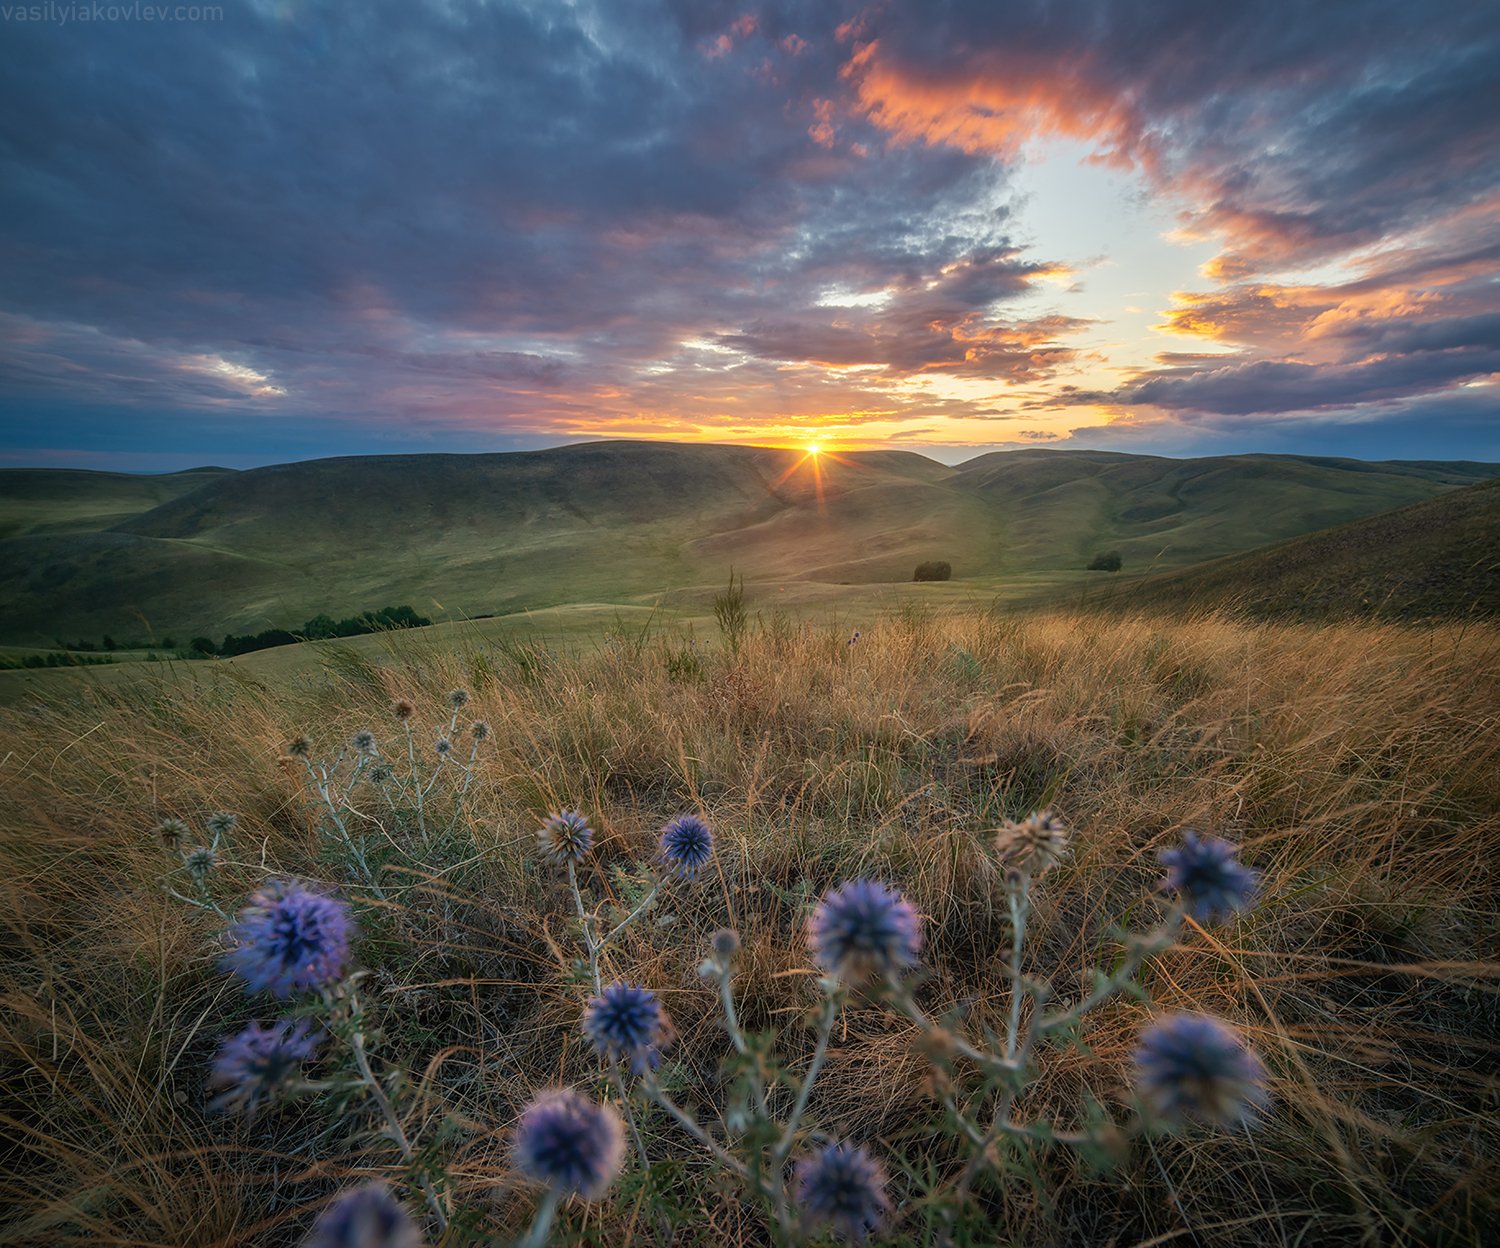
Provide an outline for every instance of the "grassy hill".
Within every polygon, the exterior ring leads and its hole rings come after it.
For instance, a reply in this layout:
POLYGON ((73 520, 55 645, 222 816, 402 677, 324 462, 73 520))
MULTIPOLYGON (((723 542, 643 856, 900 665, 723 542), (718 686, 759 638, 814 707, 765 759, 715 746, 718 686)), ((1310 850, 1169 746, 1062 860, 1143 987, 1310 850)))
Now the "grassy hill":
POLYGON ((1359 616, 1398 620, 1500 615, 1500 481, 1493 480, 1419 503, 1238 556, 1219 559, 1177 573, 1149 577, 1113 589, 1106 599, 1120 605, 1232 610, 1260 618, 1320 619, 1359 616))
POLYGON ((434 618, 497 615, 583 602, 634 605, 659 601, 669 591, 697 603, 734 568, 768 592, 833 593, 839 586, 905 583, 921 559, 947 559, 960 580, 987 594, 1074 576, 1100 548, 1121 549, 1127 568, 1184 566, 1401 506, 1500 472, 1493 464, 1376 463, 1277 456, 1243 456, 1187 461, 1096 452, 1021 451, 985 455, 955 470, 910 452, 856 452, 809 461, 800 452, 746 447, 608 441, 519 454, 349 457, 230 472, 212 469, 155 477, 35 470, 0 472, 0 642, 43 645, 56 637, 221 635, 296 625, 322 611, 337 615, 403 602, 434 618))
POLYGON ((144 475, 65 469, 0 469, 0 539, 30 534, 71 534, 92 532, 112 526, 232 474, 232 470, 209 467, 168 474, 144 475))
POLYGON ((1095 451, 1057 452, 1037 450, 988 454, 962 465, 956 484, 990 500, 1007 515, 1016 557, 1039 564, 1066 558, 1078 567, 1103 548, 1120 550, 1127 570, 1148 565, 1179 566, 1275 542, 1431 497, 1441 489, 1470 484, 1500 473, 1500 466, 1469 463, 1364 462, 1356 460, 1270 455, 1244 455, 1183 460, 1095 451))

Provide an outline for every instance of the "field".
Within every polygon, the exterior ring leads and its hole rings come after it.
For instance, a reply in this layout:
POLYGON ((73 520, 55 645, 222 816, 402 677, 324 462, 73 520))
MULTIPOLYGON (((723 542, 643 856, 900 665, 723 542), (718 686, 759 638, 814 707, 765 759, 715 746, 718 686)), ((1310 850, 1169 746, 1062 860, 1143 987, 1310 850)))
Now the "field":
MULTIPOLYGON (((734 1096, 721 1071, 733 1051, 698 967, 715 928, 739 932, 736 989, 745 1030, 769 1032, 794 1077, 807 1069, 818 992, 802 934, 811 903, 838 880, 867 873, 904 890, 926 931, 916 1000, 974 1042, 1005 1031, 1010 1006, 1008 884, 989 842, 1000 823, 1049 807, 1072 828, 1068 854, 1034 886, 1023 971, 1075 1001, 1122 957, 1116 925, 1144 931, 1161 910, 1159 854, 1191 827, 1229 839, 1262 876, 1258 904, 1228 923, 1189 920, 1174 942, 1144 958, 1139 989, 1088 1013, 1075 1042, 1041 1046, 1014 1116, 1060 1132, 1131 1118, 1134 1040, 1152 1009, 1202 1011, 1232 1022, 1264 1062, 1271 1102, 1254 1127, 1121 1136, 1102 1169, 1063 1142, 1005 1138, 963 1205, 943 1196, 966 1161, 947 1106, 977 1093, 973 1069, 941 1060, 889 1003, 853 995, 837 1020, 803 1128, 860 1142, 885 1165, 893 1208, 876 1244, 1484 1244, 1500 1219, 1496 1036, 1500 1033, 1500 634, 1493 625, 1315 624, 976 609, 943 599, 862 602, 856 611, 762 611, 733 646, 713 625, 706 597, 665 630, 607 604, 547 620, 548 647, 493 620, 206 663, 68 673, 67 695, 1 710, 3 959, 3 1244, 218 1245, 297 1243, 329 1196, 361 1177, 384 1176, 420 1215, 424 1174, 451 1221, 443 1244, 507 1242, 531 1222, 538 1196, 513 1170, 508 1133, 536 1090, 559 1084, 615 1095, 582 1030, 577 928, 566 879, 540 859, 536 828, 548 811, 575 806, 599 833, 580 875, 585 896, 634 903, 663 821, 698 810, 717 834, 710 870, 672 885, 608 957, 608 972, 655 989, 677 1026, 658 1078, 715 1133, 734 1096), (206 1111, 206 1079, 222 1037, 277 1011, 221 970, 223 920, 164 891, 175 862, 152 830, 168 816, 193 826, 222 809, 239 819, 201 894, 231 914, 268 874, 321 881, 355 906, 365 1033, 420 1163, 406 1166, 370 1100, 328 1091, 243 1119, 206 1111), (411 698, 418 750, 449 729, 448 690, 463 687, 491 732, 475 749, 471 788, 434 787, 448 832, 421 850, 407 809, 351 787, 369 878, 339 843, 291 741, 307 733, 310 761, 332 760, 362 728, 398 763, 406 750, 391 700, 411 698)), ((768 1244, 766 1213, 672 1119, 641 1102, 637 1114, 654 1166, 627 1172, 602 1201, 564 1203, 554 1243, 768 1244)))
POLYGON ((654 608, 701 607, 735 569, 767 604, 773 594, 837 603, 908 582, 919 561, 947 560, 957 580, 989 598, 1028 602, 1036 587, 1087 581, 1084 569, 1096 553, 1118 550, 1127 572, 1183 568, 1442 495, 1495 475, 1495 464, 1387 463, 1255 455, 1186 460, 1095 452, 1019 451, 982 456, 955 469, 907 451, 856 452, 812 460, 797 451, 612 441, 518 454, 350 457, 231 472, 209 469, 157 478, 76 472, 0 470, 0 644, 37 648, 105 635, 149 645, 297 627, 320 612, 338 617, 404 603, 437 622, 505 616, 579 604, 654 608))

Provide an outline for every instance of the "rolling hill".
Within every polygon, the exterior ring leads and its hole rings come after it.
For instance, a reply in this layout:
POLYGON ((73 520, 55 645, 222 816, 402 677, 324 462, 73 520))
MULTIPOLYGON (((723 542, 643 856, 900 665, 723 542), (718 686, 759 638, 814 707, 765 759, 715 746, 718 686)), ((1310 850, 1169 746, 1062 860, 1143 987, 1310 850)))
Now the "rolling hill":
POLYGON ((1149 576, 1118 588, 1100 600, 1118 606, 1168 608, 1174 610, 1225 610, 1264 619, 1331 619, 1357 616, 1396 620, 1457 619, 1473 615, 1500 616, 1500 480, 1493 480, 1418 503, 1244 554, 1217 559, 1173 574, 1149 576))
POLYGON ((1500 465, 1387 463, 1261 455, 1185 460, 1095 452, 1021 451, 985 455, 955 469, 904 451, 856 452, 807 461, 801 452, 733 446, 604 441, 522 454, 355 457, 304 462, 236 472, 211 468, 159 477, 35 470, 0 471, 0 641, 42 645, 57 637, 209 635, 296 626, 309 617, 405 603, 434 618, 495 614, 574 603, 638 603, 674 591, 722 585, 731 566, 750 579, 809 587, 906 582, 920 559, 947 559, 959 577, 985 590, 1035 574, 1073 575, 1101 548, 1121 549, 1127 567, 1177 568, 1389 510, 1500 473, 1500 465))

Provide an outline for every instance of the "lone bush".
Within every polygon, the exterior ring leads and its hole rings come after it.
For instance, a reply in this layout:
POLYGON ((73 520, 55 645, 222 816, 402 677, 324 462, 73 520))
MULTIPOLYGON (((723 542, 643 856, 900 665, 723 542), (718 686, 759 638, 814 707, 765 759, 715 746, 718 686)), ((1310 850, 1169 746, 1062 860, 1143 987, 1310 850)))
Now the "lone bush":
POLYGON ((917 565, 912 579, 917 582, 928 581, 946 581, 952 578, 952 568, 950 563, 946 561, 925 561, 917 565))
POLYGON ((1087 566, 1087 570, 1093 570, 1113 572, 1119 571, 1122 566, 1122 559, 1119 551, 1110 551, 1097 554, 1087 566))

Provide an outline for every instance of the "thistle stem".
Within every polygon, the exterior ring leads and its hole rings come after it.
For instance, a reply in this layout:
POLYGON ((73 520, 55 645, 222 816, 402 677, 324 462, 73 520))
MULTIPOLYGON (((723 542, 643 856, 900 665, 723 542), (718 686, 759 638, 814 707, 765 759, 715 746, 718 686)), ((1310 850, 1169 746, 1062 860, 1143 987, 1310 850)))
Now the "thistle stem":
POLYGON ((659 880, 652 887, 643 899, 632 912, 599 941, 600 950, 606 946, 648 908, 655 898, 660 888, 659 880))
POLYGON ((891 990, 890 1001, 902 1013, 929 1034, 942 1031, 947 1035, 949 1042, 955 1051, 983 1069, 1010 1076, 1020 1069, 1020 1063, 1016 1060, 1004 1058, 976 1047, 957 1034, 940 1027, 920 1009, 908 991, 893 978, 886 982, 891 990))
POLYGON ((199 900, 184 895, 168 884, 164 886, 168 895, 187 904, 209 911, 227 922, 233 922, 230 916, 216 903, 211 900, 199 900))
POLYGON ((561 1197, 558 1191, 548 1188, 539 1205, 532 1223, 526 1234, 517 1244, 517 1248, 541 1248, 546 1243, 561 1197))
POLYGON ((635 1146, 640 1165, 643 1170, 650 1170, 650 1161, 643 1138, 640 1133, 633 1108, 631 1105, 617 1060, 611 1058, 609 1062, 610 1078, 621 1102, 621 1106, 635 1146))
POLYGON ((710 1136, 703 1127, 672 1100, 670 1096, 661 1089, 654 1076, 648 1076, 642 1079, 642 1084, 649 1096, 697 1141, 702 1145, 721 1163, 743 1180, 750 1181, 750 1174, 742 1162, 729 1153, 710 1136))
MULTIPOLYGON (((365 1038, 359 1023, 359 1005, 357 996, 351 987, 349 992, 350 1010, 350 1045, 356 1067, 366 1088, 376 1103, 387 1125, 388 1131, 407 1166, 414 1166, 415 1153, 392 1103, 373 1072, 365 1050, 365 1038)), ((448 1220, 430 1177, 424 1174, 418 1179, 441 1232, 447 1232, 448 1220)))
POLYGON ((779 1171, 792 1147, 814 1083, 825 1061, 832 1028, 838 1012, 838 997, 835 990, 825 995, 818 1026, 816 1047, 811 1063, 804 1077, 795 1103, 773 1154, 774 1168, 779 1171))
POLYGON ((1023 874, 1018 885, 1009 890, 1009 906, 1013 932, 1013 945, 1010 964, 1011 980, 1011 998, 1006 1040, 1006 1056, 1009 1061, 1015 1059, 1023 992, 1021 975, 1022 959, 1027 919, 1029 912, 1029 877, 1023 874))
MULTIPOLYGON (((749 1049, 740 1027, 732 993, 732 969, 725 965, 719 972, 719 989, 726 1020, 726 1029, 736 1050, 742 1057, 749 1058, 749 1049)), ((763 1117, 769 1113, 768 1097, 759 1062, 749 1063, 749 1076, 760 1105, 763 1117)))
POLYGON ((567 865, 567 871, 570 888, 581 926, 595 995, 602 993, 602 985, 599 967, 599 953, 601 946, 596 942, 592 927, 592 917, 586 910, 578 883, 575 866, 570 860, 567 865))
POLYGON ((1133 939, 1127 947, 1126 956, 1120 967, 1083 1000, 1066 1010, 1040 1019, 1037 1024, 1037 1030, 1044 1034, 1071 1024, 1112 996, 1133 977, 1147 957, 1170 946, 1175 939, 1183 921, 1183 914, 1180 907, 1174 906, 1162 926, 1147 937, 1133 939))
POLYGON ((461 815, 468 791, 472 782, 475 761, 477 757, 479 743, 476 739, 471 746, 470 758, 464 768, 464 779, 456 799, 453 813, 448 826, 447 832, 451 836, 461 815))
POLYGON ((425 824, 424 803, 424 793, 416 768, 414 740, 409 720, 402 720, 403 724, 408 752, 410 781, 414 795, 419 833, 425 847, 429 842, 425 824))

